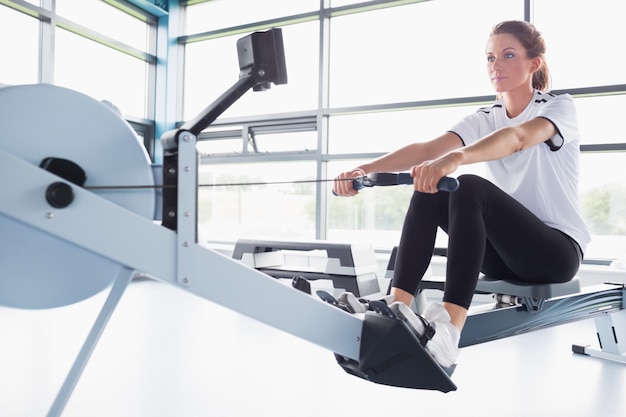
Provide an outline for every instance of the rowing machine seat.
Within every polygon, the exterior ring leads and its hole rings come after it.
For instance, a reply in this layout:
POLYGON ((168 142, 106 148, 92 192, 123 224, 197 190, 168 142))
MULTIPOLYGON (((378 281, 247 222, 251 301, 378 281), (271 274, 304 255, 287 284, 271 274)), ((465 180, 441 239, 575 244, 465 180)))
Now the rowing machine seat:
POLYGON ((579 278, 575 277, 570 281, 563 283, 545 283, 541 284, 521 282, 521 281, 499 279, 483 276, 479 277, 476 291, 488 293, 508 295, 520 297, 528 297, 540 299, 546 299, 563 296, 580 292, 581 287, 579 278))

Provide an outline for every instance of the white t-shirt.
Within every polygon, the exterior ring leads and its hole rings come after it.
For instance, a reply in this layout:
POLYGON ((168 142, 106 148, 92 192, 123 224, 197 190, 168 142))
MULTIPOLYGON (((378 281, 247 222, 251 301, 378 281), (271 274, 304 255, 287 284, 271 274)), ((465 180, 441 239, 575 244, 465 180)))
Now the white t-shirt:
POLYGON ((513 154, 500 160, 490 161, 486 163, 489 180, 520 202, 546 224, 567 234, 577 242, 584 253, 591 239, 586 225, 580 214, 577 184, 579 172, 579 136, 575 106, 570 94, 556 95, 535 91, 533 98, 521 114, 514 118, 508 117, 502 100, 498 100, 490 107, 484 107, 455 124, 450 130, 461 138, 466 146, 501 128, 517 125, 538 117, 544 118, 552 122, 557 131, 556 135, 546 142, 513 154))

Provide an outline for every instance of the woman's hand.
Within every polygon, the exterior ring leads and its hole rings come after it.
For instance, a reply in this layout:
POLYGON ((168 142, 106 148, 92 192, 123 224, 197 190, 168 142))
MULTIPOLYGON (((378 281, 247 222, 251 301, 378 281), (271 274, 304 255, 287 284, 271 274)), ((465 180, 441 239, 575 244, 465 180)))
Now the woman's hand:
POLYGON ((411 175, 414 179, 414 189, 420 192, 433 194, 438 192, 437 183, 445 176, 454 172, 460 164, 460 159, 453 151, 437 159, 424 162, 411 168, 411 175))
POLYGON ((350 171, 344 172, 340 174, 335 178, 334 183, 333 192, 338 196, 354 196, 358 194, 358 191, 354 189, 352 180, 356 178, 361 177, 366 175, 365 171, 359 168, 357 168, 350 171))

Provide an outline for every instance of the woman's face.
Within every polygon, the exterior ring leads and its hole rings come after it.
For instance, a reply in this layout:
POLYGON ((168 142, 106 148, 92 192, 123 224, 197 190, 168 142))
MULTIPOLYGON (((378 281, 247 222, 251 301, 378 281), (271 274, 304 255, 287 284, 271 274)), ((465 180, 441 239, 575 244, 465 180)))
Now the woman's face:
POLYGON ((494 89, 498 93, 510 92, 519 89, 527 90, 532 88, 532 73, 538 69, 540 62, 540 58, 528 59, 526 50, 516 37, 510 34, 497 34, 490 37, 487 43, 486 49, 487 71, 494 89))

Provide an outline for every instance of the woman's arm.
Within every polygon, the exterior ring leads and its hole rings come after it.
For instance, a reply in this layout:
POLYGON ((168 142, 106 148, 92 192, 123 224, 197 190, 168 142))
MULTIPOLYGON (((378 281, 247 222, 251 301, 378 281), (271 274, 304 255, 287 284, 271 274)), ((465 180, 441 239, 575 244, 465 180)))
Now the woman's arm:
POLYGON ((430 141, 421 143, 414 143, 387 154, 361 165, 350 171, 344 172, 337 176, 333 189, 336 194, 342 196, 352 196, 358 193, 352 186, 352 182, 345 179, 354 178, 376 172, 396 172, 409 170, 411 167, 426 161, 435 159, 463 145, 461 139, 455 133, 447 132, 442 135, 430 141))
POLYGON ((457 151, 460 157, 460 165, 464 165, 479 162, 501 159, 512 154, 523 150, 544 142, 554 136, 557 132, 552 122, 544 118, 536 118, 514 127, 508 127, 500 129, 484 137, 480 140, 471 145, 457 151))
POLYGON ((535 118, 514 127, 508 127, 497 130, 468 146, 453 150, 434 160, 426 161, 412 168, 412 174, 415 178, 414 186, 417 191, 433 193, 437 191, 436 185, 442 177, 453 172, 461 165, 466 165, 474 163, 501 159, 518 152, 546 141, 557 133, 555 126, 549 120, 542 118, 535 118))
POLYGON ((396 172, 409 170, 413 166, 428 160, 434 159, 462 146, 463 144, 460 138, 455 134, 447 131, 446 133, 428 142, 416 143, 411 144, 376 159, 368 163, 359 166, 366 174, 374 172, 396 172))

